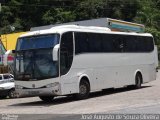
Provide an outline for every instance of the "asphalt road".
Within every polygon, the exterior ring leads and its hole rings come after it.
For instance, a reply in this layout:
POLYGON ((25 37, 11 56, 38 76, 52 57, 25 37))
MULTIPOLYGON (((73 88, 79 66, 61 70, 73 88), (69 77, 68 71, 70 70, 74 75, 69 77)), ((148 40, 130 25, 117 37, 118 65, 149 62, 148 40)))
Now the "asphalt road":
POLYGON ((160 72, 158 72, 157 76, 157 80, 143 85, 144 86, 140 89, 126 88, 114 89, 116 90, 110 89, 96 93, 92 93, 89 98, 89 99, 84 100, 80 100, 78 101, 71 97, 67 97, 57 98, 51 103, 46 103, 42 101, 37 97, 26 98, 10 99, 1 99, 0 102, 0 115, 1 113, 0 119, 2 119, 7 114, 12 115, 16 115, 18 114, 20 119, 21 118, 26 119, 26 120, 33 119, 37 120, 41 119, 49 119, 47 120, 53 119, 64 120, 69 119, 67 120, 82 119, 82 115, 85 114, 118 114, 151 114, 160 114, 160 72), (19 115, 19 114, 25 114, 23 115, 19 115), (32 115, 35 114, 37 115, 32 115))

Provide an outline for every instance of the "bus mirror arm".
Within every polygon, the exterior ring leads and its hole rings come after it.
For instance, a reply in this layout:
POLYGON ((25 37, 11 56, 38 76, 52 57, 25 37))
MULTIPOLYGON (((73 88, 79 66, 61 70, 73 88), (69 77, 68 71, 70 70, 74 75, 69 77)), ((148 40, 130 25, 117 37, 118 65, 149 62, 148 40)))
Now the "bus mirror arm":
POLYGON ((53 61, 57 61, 58 59, 58 53, 60 46, 59 44, 58 44, 54 46, 52 55, 53 59, 53 61))

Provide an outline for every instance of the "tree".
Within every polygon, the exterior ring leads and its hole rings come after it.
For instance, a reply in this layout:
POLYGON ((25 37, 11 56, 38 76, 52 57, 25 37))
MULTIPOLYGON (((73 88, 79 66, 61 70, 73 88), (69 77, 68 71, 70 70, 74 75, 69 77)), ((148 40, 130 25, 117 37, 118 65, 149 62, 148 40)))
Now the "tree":
POLYGON ((74 13, 70 11, 66 11, 61 8, 53 8, 51 9, 47 11, 45 11, 47 12, 43 15, 42 20, 45 25, 50 24, 64 23, 67 22, 74 21, 75 17, 74 13))
POLYGON ((146 32, 152 33, 152 34, 154 37, 155 41, 159 48, 158 48, 160 51, 160 31, 159 33, 160 27, 160 0, 139 0, 140 9, 138 10, 137 15, 134 20, 136 20, 134 21, 145 25, 146 27, 146 32))
POLYGON ((138 4, 137 0, 105 0, 83 0, 77 7, 76 12, 75 10, 76 15, 76 19, 79 20, 89 19, 103 17, 108 17, 113 18, 120 19, 128 21, 132 21, 133 19, 136 15, 137 10, 139 5, 138 4))

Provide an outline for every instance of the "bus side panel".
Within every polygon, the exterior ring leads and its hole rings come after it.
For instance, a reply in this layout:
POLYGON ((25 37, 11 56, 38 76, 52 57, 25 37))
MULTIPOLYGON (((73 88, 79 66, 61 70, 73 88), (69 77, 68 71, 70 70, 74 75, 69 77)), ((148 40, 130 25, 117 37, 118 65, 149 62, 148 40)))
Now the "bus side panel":
POLYGON ((96 80, 97 85, 97 89, 102 90, 100 89, 111 88, 114 86, 115 86, 116 82, 116 77, 115 68, 113 67, 111 67, 107 66, 109 67, 96 68, 94 69, 94 73, 96 80))
POLYGON ((149 64, 151 65, 146 65, 145 69, 143 69, 143 83, 146 83, 151 81, 156 80, 156 73, 155 64, 149 64))
POLYGON ((79 76, 83 74, 85 74, 90 77, 89 78, 91 89, 91 91, 95 91, 100 90, 107 88, 116 87, 114 88, 122 87, 127 85, 131 85, 135 84, 135 73, 138 69, 142 74, 144 83, 155 79, 154 57, 154 56, 154 52, 150 53, 101 53, 93 54, 95 53, 89 54, 89 53, 77 55, 76 54, 73 60, 72 66, 70 70, 66 75, 62 76, 61 77, 61 82, 62 82, 64 86, 63 90, 63 94, 77 93, 79 89, 79 76))
MULTIPOLYGON (((116 80, 119 84, 126 85, 127 82, 127 84, 131 84, 135 83, 135 77, 134 75, 136 70, 141 70, 144 75, 147 76, 147 74, 152 74, 149 76, 155 76, 154 63, 154 52, 150 52, 152 53, 107 53, 95 54, 81 55, 85 57, 85 61, 79 60, 75 66, 80 67, 80 66, 84 66, 88 68, 92 67, 93 69, 94 67, 94 75, 101 77, 100 79, 103 79, 103 81, 109 80, 112 81, 116 80), (118 82, 120 79, 121 81, 122 82, 118 82), (77 64, 81 64, 79 65, 77 64)), ((147 77, 149 79, 146 81, 153 80, 148 77, 147 77)), ((112 83, 111 86, 114 86, 112 83)), ((116 84, 115 86, 117 86, 116 84)))
POLYGON ((91 89, 93 89, 97 88, 97 84, 93 83, 95 82, 94 77, 95 79, 93 72, 93 70, 91 69, 84 69, 80 68, 78 69, 71 67, 70 71, 66 74, 61 76, 60 78, 62 86, 62 88, 61 86, 62 95, 71 94, 77 93, 79 92, 79 88, 80 76, 81 78, 84 74, 84 77, 87 77, 88 78, 90 83, 91 89))

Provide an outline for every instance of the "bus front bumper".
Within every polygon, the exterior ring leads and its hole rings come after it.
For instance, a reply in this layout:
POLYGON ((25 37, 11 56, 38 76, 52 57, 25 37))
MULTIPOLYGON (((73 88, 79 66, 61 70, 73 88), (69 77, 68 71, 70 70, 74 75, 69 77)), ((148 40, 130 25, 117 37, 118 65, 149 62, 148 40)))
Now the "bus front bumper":
POLYGON ((61 93, 60 84, 55 85, 57 86, 49 86, 45 88, 24 88, 20 86, 18 86, 16 85, 15 91, 16 97, 27 97, 42 96, 56 96, 61 95, 61 93))

